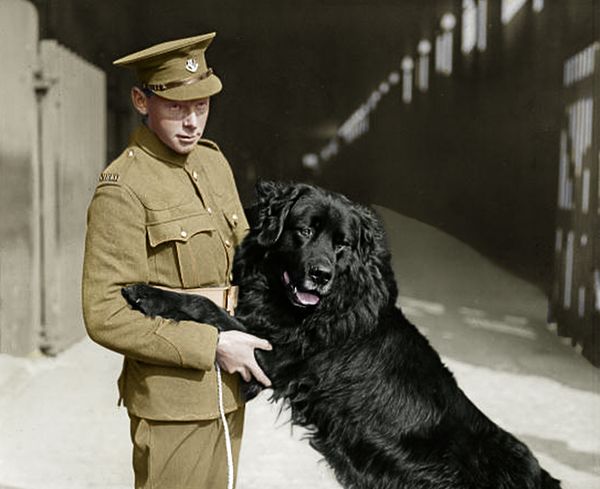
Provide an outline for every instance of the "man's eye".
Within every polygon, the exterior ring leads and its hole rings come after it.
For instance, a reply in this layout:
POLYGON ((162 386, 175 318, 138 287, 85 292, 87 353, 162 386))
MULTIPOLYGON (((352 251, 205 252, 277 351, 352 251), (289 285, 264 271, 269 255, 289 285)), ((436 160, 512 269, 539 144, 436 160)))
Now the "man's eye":
POLYGON ((313 230, 312 229, 307 227, 308 228, 303 228, 299 229, 299 233, 304 237, 308 238, 312 236, 313 232, 313 230))

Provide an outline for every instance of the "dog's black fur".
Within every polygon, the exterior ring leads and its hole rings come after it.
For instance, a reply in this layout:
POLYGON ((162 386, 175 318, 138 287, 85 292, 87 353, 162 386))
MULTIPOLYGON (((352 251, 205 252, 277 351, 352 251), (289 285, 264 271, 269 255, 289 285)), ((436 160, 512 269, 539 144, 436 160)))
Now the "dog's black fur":
MULTIPOLYGON (((372 211, 341 196, 307 185, 264 182, 258 185, 257 221, 235 255, 234 280, 241 288, 235 319, 205 298, 162 291, 146 285, 134 285, 122 291, 132 306, 146 313, 180 320, 190 319, 213 324, 222 330, 239 329, 269 340, 273 346, 272 352, 257 351, 257 359, 273 383, 273 399, 284 399, 291 409, 292 422, 309 429, 311 445, 325 457, 343 487, 357 489, 538 489, 560 488, 560 483, 547 474, 524 444, 492 422, 466 397, 429 343, 396 307, 397 289, 381 224, 372 211)), ((246 393, 252 397, 259 389, 256 383, 246 385, 246 393)))

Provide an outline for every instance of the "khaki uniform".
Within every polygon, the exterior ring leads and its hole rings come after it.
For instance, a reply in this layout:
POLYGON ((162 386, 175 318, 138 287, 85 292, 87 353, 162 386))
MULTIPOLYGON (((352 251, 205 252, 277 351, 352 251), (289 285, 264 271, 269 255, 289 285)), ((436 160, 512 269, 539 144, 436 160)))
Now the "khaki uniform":
MULTIPOLYGON (((213 326, 187 321, 176 322, 158 317, 151 318, 131 309, 120 293, 123 286, 141 282, 175 288, 194 288, 229 285, 234 250, 249 229, 229 165, 215 144, 205 139, 188 155, 178 154, 167 147, 149 130, 143 126, 134 132, 130 145, 103 173, 89 208, 83 280, 83 307, 85 323, 90 337, 101 345, 124 355, 124 366, 118 383, 120 396, 132 418, 132 428, 151 421, 179 423, 189 421, 215 420, 218 416, 217 385, 214 364, 218 332, 213 326)), ((229 413, 242 407, 238 376, 222 372, 225 411, 229 413)))

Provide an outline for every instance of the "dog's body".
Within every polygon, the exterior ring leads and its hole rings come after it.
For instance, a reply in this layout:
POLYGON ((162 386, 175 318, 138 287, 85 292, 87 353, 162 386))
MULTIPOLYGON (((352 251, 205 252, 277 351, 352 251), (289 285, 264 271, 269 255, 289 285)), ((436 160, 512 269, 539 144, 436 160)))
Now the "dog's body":
MULTIPOLYGON (((273 383, 273 397, 289 403, 293 423, 309 428, 311 445, 326 458, 343 487, 355 489, 560 489, 560 484, 543 470, 526 446, 493 423, 470 402, 431 346, 396 306, 397 290, 381 225, 372 212, 342 197, 310 186, 263 183, 259 185, 258 220, 237 252, 233 279, 241 288, 235 319, 203 297, 177 294, 142 285, 127 287, 123 292, 133 306, 148 314, 211 323, 223 330, 240 329, 269 340, 274 348, 269 352, 257 351, 258 360, 273 383)), ((249 397, 255 395, 259 387, 254 383, 245 386, 249 397)))

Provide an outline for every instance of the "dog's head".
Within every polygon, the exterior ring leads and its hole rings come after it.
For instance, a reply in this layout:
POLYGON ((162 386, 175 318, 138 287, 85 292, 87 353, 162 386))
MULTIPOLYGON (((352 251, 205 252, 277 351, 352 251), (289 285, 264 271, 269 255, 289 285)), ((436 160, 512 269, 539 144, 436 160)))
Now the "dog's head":
POLYGON ((389 269, 389 259, 382 226, 372 211, 351 201, 344 196, 309 185, 260 182, 257 186, 257 222, 252 231, 257 245, 265 249, 272 272, 284 290, 290 303, 295 309, 312 314, 325 314, 335 310, 341 315, 348 314, 353 315, 355 320, 367 321, 377 315, 381 307, 387 303, 395 285, 385 282, 394 278, 384 270, 389 269))

